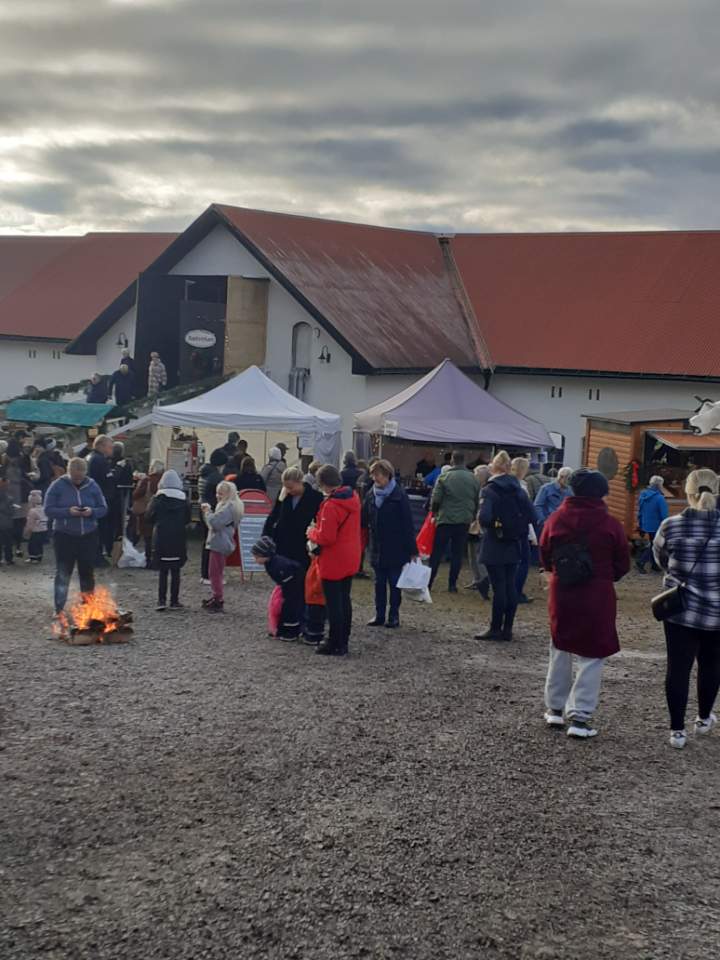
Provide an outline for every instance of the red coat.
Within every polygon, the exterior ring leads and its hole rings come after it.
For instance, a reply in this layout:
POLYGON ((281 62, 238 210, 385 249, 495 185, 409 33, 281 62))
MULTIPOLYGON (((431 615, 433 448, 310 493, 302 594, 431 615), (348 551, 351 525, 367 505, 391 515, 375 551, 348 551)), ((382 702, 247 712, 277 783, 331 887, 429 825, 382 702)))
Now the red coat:
POLYGON ((569 497, 545 522, 540 542, 541 563, 546 571, 552 571, 552 557, 555 546, 562 543, 586 543, 592 557, 594 574, 590 580, 575 586, 562 586, 555 575, 551 575, 549 609, 552 640, 555 648, 585 657, 604 659, 620 650, 616 626, 616 598, 614 582, 622 578, 630 569, 629 545, 622 525, 609 514, 604 501, 590 498, 569 497))
POLYGON ((320 505, 316 519, 316 527, 309 532, 308 539, 318 544, 321 548, 319 560, 320 575, 323 580, 337 581, 353 576, 359 571, 361 556, 360 501, 356 493, 348 487, 340 487, 320 505))

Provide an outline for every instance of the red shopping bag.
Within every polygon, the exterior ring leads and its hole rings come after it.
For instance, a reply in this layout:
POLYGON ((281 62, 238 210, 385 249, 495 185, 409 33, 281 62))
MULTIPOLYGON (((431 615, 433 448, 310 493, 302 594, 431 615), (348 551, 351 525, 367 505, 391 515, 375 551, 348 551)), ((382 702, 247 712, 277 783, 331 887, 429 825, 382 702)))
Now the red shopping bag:
POLYGON ((416 544, 419 556, 423 557, 427 557, 431 556, 433 549, 436 531, 436 525, 435 520, 432 514, 428 513, 425 519, 416 539, 416 544))
POLYGON ((305 581, 305 603, 310 605, 325 606, 325 601, 319 567, 319 559, 314 557, 306 574, 305 581))

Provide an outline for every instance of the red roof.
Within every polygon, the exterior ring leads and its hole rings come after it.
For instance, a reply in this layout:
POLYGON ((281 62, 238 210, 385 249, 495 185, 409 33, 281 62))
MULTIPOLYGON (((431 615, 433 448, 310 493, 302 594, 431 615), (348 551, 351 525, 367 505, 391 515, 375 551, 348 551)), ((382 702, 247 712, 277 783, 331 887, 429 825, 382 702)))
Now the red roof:
POLYGON ((0 237, 0 335, 69 340, 86 328, 168 245, 176 234, 134 233, 92 233, 81 237, 52 238, 0 237))
POLYGON ((453 241, 454 254, 495 366, 502 367, 681 375, 717 378, 720 374, 720 232, 458 235, 453 241))
POLYGON ((303 217, 225 206, 213 206, 241 234, 327 319, 337 333, 373 368, 430 368, 446 357, 461 365, 476 365, 471 328, 458 303, 438 239, 430 233, 303 217))

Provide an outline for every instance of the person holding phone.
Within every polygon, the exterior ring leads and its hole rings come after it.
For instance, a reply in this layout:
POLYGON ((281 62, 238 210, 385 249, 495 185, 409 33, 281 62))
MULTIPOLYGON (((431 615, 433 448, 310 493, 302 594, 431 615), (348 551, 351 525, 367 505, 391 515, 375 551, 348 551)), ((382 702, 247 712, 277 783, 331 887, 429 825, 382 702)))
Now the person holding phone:
POLYGON ((97 483, 87 476, 88 464, 84 459, 76 457, 69 461, 66 475, 58 478, 49 487, 45 497, 44 508, 48 519, 53 521, 53 539, 56 558, 56 572, 54 586, 54 597, 56 617, 64 610, 73 569, 77 563, 81 593, 90 595, 95 589, 94 566, 98 535, 98 521, 106 516, 108 508, 102 492, 97 483))

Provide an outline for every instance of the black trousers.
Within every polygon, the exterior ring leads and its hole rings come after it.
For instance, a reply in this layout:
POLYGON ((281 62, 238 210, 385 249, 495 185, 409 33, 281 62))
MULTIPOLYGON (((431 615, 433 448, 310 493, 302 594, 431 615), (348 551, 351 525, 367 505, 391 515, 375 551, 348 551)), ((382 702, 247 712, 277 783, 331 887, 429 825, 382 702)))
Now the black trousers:
POLYGON ((402 571, 402 567, 388 567, 374 566, 375 578, 375 599, 376 617, 381 623, 385 621, 387 611, 390 621, 398 620, 402 597, 402 593, 397 587, 397 583, 402 571), (389 613, 387 610, 388 588, 390 596, 389 613))
POLYGON ((352 577, 336 581, 322 579, 323 589, 326 600, 326 609, 329 628, 329 641, 336 650, 347 651, 351 632, 352 622, 352 604, 351 599, 352 577))
POLYGON ((2 551, 3 557, 6 563, 10 563, 14 562, 13 555, 13 548, 14 544, 13 537, 13 531, 11 527, 9 529, 0 531, 0 550, 2 551))
POLYGON ((168 575, 170 579, 170 601, 172 605, 179 601, 180 578, 181 561, 169 561, 159 560, 159 586, 158 597, 159 603, 164 605, 167 598, 168 575))
POLYGON ((77 564, 81 593, 91 593, 95 590, 94 567, 97 545, 97 534, 93 533, 82 536, 75 536, 56 532, 53 539, 56 562, 56 571, 54 585, 54 595, 55 611, 60 612, 65 606, 70 582, 75 565, 77 564))
POLYGON ((691 628, 666 621, 664 625, 667 651, 666 694, 672 730, 684 730, 690 678, 693 665, 697 660, 697 682, 698 714, 701 719, 707 719, 712 711, 720 686, 720 631, 708 631, 691 628))
POLYGON ((23 541, 24 530, 26 522, 25 518, 20 517, 13 519, 13 525, 12 534, 15 548, 18 552, 21 550, 23 541))
POLYGON ((43 550, 47 537, 46 533, 36 532, 30 535, 28 543, 28 556, 31 558, 42 559, 43 555, 43 550))
POLYGON ((450 546, 450 552, 449 587, 455 587, 459 576, 466 548, 469 526, 465 524, 444 524, 437 526, 433 550, 431 558, 431 574, 430 587, 433 583, 448 546, 450 546))
POLYGON ((112 554, 114 540, 113 525, 113 518, 108 514, 98 520, 98 536, 96 541, 97 545, 96 551, 98 560, 102 559, 104 552, 109 558, 112 554))
POLYGON ((513 625, 518 604, 518 598, 516 586, 519 564, 486 564, 488 574, 493 591, 491 629, 511 631, 513 625))

